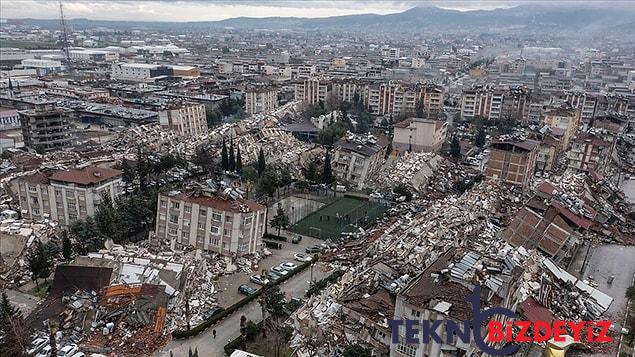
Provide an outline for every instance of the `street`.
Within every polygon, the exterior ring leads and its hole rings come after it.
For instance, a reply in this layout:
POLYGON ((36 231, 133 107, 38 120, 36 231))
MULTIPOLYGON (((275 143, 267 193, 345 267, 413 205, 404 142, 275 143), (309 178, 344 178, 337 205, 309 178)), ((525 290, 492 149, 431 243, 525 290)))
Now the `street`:
MULTIPOLYGON (((171 351, 175 357, 187 356, 189 348, 198 349, 199 356, 204 357, 217 357, 224 356, 223 346, 230 341, 239 336, 240 319, 242 315, 246 316, 248 320, 258 322, 262 320, 262 315, 260 306, 257 300, 237 311, 211 328, 200 334, 189 339, 172 341, 161 351, 154 355, 169 357, 171 351), (212 336, 212 329, 215 329, 217 333, 216 340, 212 336)), ((280 285, 281 291, 284 291, 287 298, 296 297, 304 297, 304 293, 308 289, 311 272, 309 267, 302 272, 280 285)), ((313 281, 321 279, 327 276, 330 272, 324 272, 322 264, 318 263, 313 269, 313 281)))

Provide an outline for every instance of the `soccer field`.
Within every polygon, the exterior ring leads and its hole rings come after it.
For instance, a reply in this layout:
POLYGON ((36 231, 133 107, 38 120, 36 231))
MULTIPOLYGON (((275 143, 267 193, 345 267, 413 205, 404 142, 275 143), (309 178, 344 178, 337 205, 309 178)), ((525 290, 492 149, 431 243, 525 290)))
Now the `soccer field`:
POLYGON ((342 232, 354 231, 358 227, 363 227, 383 213, 387 208, 380 204, 361 199, 349 197, 343 197, 323 207, 299 221, 294 225, 289 228, 290 231, 301 234, 323 239, 334 238, 339 238, 342 232))

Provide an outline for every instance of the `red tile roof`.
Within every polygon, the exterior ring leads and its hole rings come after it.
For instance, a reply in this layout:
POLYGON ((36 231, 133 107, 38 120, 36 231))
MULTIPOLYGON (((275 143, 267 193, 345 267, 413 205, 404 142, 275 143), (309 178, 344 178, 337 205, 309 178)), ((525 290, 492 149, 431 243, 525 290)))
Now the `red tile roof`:
POLYGON ((122 175, 122 171, 94 166, 84 168, 64 170, 54 172, 49 178, 49 180, 76 184, 89 185, 97 184, 122 175))

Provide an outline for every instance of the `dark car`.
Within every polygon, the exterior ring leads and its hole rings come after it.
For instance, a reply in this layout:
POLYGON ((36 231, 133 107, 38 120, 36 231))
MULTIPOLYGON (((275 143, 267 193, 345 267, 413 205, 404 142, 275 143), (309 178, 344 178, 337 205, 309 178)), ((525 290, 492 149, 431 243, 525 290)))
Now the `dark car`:
POLYGON ((214 316, 220 313, 225 310, 225 309, 219 306, 216 306, 204 312, 202 316, 204 320, 208 320, 210 319, 214 316))
POLYGON ((322 248, 320 246, 316 245, 313 246, 309 247, 308 246, 305 250, 306 253, 318 253, 322 251, 322 248))
POLYGON ((292 242, 293 244, 297 244, 301 242, 302 238, 302 236, 298 235, 292 238, 292 242))
POLYGON ((276 273, 269 270, 266 274, 267 278, 271 281, 277 281, 281 276, 276 273))
POLYGON ((256 293, 257 289, 255 289, 247 285, 243 284, 244 285, 240 285, 238 289, 239 292, 245 295, 251 295, 255 293, 256 293))

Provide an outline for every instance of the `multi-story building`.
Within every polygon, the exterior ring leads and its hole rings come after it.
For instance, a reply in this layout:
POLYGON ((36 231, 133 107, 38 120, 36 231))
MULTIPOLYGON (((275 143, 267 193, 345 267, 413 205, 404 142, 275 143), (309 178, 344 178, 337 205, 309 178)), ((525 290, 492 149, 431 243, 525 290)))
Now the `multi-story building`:
POLYGON ((36 173, 18 178, 12 182, 14 191, 18 195, 22 217, 38 221, 49 219, 64 225, 69 225, 79 219, 94 215, 96 209, 106 194, 113 200, 122 193, 122 171, 94 166, 89 166, 82 168, 77 168, 36 173))
POLYGON ((530 91, 525 87, 497 87, 489 85, 479 85, 463 91, 461 110, 461 118, 464 120, 470 120, 476 117, 482 117, 491 120, 495 120, 511 118, 525 120, 528 114, 530 105, 530 91))
POLYGON ((568 167, 576 171, 585 172, 594 171, 601 174, 605 173, 606 169, 610 164, 616 144, 616 137, 611 141, 604 141, 601 137, 590 132, 582 132, 573 140, 570 150, 566 153, 569 160, 568 167))
POLYGON ((262 238, 264 234, 267 214, 267 208, 253 201, 204 193, 188 193, 172 192, 168 194, 159 194, 156 221, 156 235, 158 239, 169 239, 173 245, 177 243, 219 253, 225 255, 241 256, 254 253, 262 249, 262 238))
POLYGON ((34 109, 19 111, 22 133, 25 146, 34 150, 40 150, 47 151, 64 148, 70 145, 73 139, 73 135, 69 120, 69 114, 62 109, 54 106, 54 104, 47 104, 43 105, 37 105, 34 109))
POLYGON ((579 110, 567 105, 561 106, 551 106, 546 108, 544 112, 544 124, 552 128, 557 128, 563 130, 562 148, 566 150, 569 146, 570 140, 574 137, 578 130, 580 123, 580 119, 579 110))
POLYGON ((159 112, 159 120, 162 129, 170 130, 184 136, 193 137, 197 137, 206 133, 208 129, 205 106, 206 105, 194 103, 174 103, 171 106, 164 110, 159 112))
POLYGON ((447 122, 439 120, 434 120, 418 118, 409 118, 394 125, 393 149, 402 152, 408 151, 415 152, 438 152, 445 141, 447 136, 447 122))
POLYGON ((357 189, 363 189, 367 183, 369 178, 373 176, 381 166, 384 160, 385 149, 388 144, 388 139, 382 136, 375 137, 370 135, 365 137, 349 134, 334 144, 334 151, 331 160, 331 164, 334 175, 340 183, 348 183, 357 189))
POLYGON ((490 145, 490 152, 485 175, 488 179, 497 180, 520 187, 524 189, 528 187, 535 168, 539 142, 531 140, 523 141, 503 141, 495 142, 490 145))
POLYGON ((268 112, 274 110, 278 105, 278 90, 271 88, 259 88, 255 89, 251 89, 247 90, 245 94, 246 106, 246 112, 249 114, 254 114, 262 112, 268 112))
POLYGON ((318 104, 320 101, 324 102, 329 94, 331 86, 329 82, 324 80, 321 80, 317 78, 307 78, 303 82, 295 84, 295 100, 300 101, 312 105, 318 104))
POLYGON ((0 131, 20 128, 20 117, 17 110, 13 109, 0 107, 0 131))

